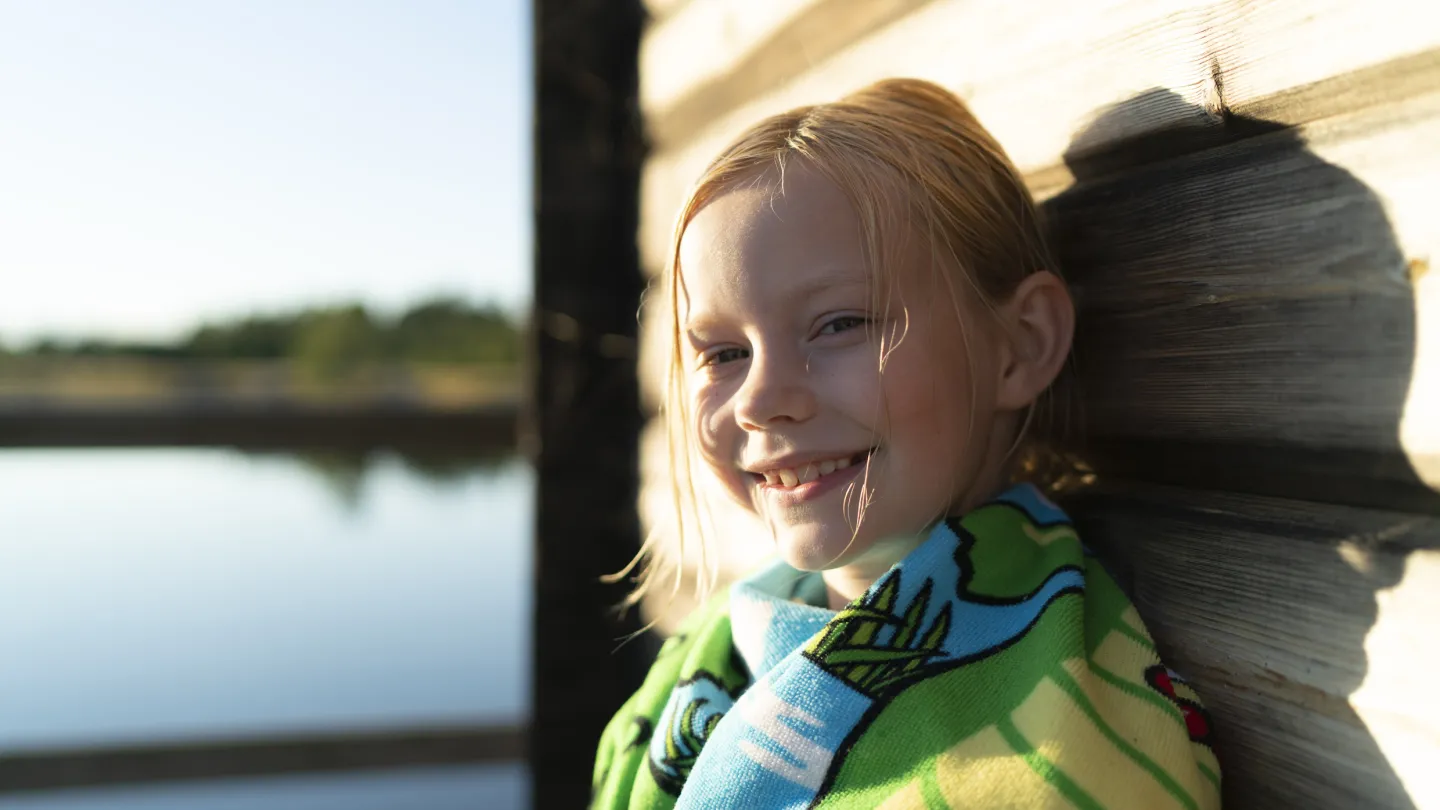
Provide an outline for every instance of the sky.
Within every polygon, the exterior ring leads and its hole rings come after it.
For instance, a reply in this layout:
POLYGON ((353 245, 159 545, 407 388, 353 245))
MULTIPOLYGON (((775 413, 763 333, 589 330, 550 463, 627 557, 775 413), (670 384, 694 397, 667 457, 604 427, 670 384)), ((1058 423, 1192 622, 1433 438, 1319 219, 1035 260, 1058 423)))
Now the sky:
POLYGON ((42 336, 161 340, 179 336, 203 320, 357 300, 387 314, 434 295, 456 295, 522 312, 530 298, 530 20, 527 0, 0 0, 0 341, 12 346, 42 336))

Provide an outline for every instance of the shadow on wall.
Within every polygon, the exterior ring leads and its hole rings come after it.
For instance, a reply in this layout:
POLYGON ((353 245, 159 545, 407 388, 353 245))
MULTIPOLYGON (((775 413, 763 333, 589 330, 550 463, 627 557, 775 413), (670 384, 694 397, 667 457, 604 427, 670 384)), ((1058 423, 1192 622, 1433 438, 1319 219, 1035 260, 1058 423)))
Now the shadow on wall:
POLYGON ((1341 557, 1337 542, 1345 534, 1319 518, 1300 528, 1258 506, 1207 514, 1208 490, 1268 495, 1326 503, 1431 511, 1435 499, 1410 468, 1397 439, 1415 356, 1415 309, 1402 254, 1380 200, 1362 181, 1311 153, 1294 128, 1236 115, 1217 116, 1165 90, 1151 90, 1109 110, 1073 140, 1065 158, 1076 184, 1045 204, 1060 260, 1081 306, 1075 351, 1093 463, 1102 478, 1181 485, 1160 495, 1120 484, 1108 510, 1080 500, 1076 517, 1105 548, 1125 558, 1120 572, 1161 643, 1176 641, 1167 660, 1193 676, 1215 715, 1228 807, 1414 807, 1400 780, 1348 699, 1368 672, 1364 641, 1377 616, 1376 591, 1396 585, 1405 569, 1404 549, 1378 547, 1364 572, 1341 557), (1318 652, 1314 669, 1325 672, 1323 688, 1288 681, 1270 662, 1299 652, 1318 652), (1157 113, 1181 113, 1195 124, 1116 143, 1114 135, 1157 113), (1282 626, 1299 628, 1266 650, 1266 632, 1226 625, 1228 609, 1263 628, 1277 606, 1292 612, 1282 626), (1208 635, 1257 648, 1254 657, 1240 660, 1206 641, 1208 635), (1208 571, 1189 571, 1169 558, 1181 550, 1208 571), (1248 568, 1262 575, 1216 577, 1248 568), (1214 582, 1221 595, 1205 594, 1202 582, 1214 582), (1174 606, 1189 599, 1188 616, 1174 606))

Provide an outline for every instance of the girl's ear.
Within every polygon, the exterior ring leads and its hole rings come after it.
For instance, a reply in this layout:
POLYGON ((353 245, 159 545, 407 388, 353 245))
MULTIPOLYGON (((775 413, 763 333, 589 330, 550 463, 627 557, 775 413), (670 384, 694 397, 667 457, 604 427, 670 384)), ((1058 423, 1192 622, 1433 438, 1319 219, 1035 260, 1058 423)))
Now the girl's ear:
POLYGON ((1009 351, 1004 353, 997 390, 997 407, 1002 410, 1020 410, 1030 405, 1057 377, 1069 356, 1073 335, 1075 315, 1073 302, 1063 281, 1051 271, 1041 271, 1031 274, 1021 282, 1009 300, 1000 306, 1000 315, 1009 338, 1009 351))

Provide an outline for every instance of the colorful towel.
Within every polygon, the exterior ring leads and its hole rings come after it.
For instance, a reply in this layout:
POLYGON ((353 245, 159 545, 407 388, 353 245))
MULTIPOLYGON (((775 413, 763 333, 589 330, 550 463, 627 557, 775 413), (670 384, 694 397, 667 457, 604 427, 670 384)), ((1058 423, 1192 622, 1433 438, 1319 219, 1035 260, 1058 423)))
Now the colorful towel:
POLYGON ((1210 722, 1195 693, 1159 660, 1151 638, 1130 602, 1080 542, 1067 516, 1030 486, 1018 486, 962 518, 940 522, 925 542, 840 613, 825 609, 821 578, 779 564, 737 584, 666 642, 642 688, 625 704, 603 735, 595 768, 594 808, 1089 808, 1150 810, 1219 808, 1220 769, 1211 747, 1210 722))

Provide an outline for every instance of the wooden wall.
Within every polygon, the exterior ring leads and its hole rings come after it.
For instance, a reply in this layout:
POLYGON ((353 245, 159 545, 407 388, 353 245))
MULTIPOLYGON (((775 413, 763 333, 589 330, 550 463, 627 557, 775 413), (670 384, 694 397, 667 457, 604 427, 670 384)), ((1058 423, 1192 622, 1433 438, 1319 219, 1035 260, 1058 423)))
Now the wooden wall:
MULTIPOLYGON (((1091 459, 1100 483, 1072 507, 1094 541, 1125 562, 1124 579, 1174 665, 1192 676, 1217 717, 1228 807, 1440 807, 1440 691, 1433 686, 1440 601, 1440 274, 1429 270, 1440 240, 1440 5, 1402 0, 1100 0, 1088 3, 963 0, 650 0, 652 19, 641 45, 640 94, 652 151, 643 170, 639 235, 642 264, 651 275, 661 269, 675 211, 688 184, 731 137, 766 114, 836 96, 881 77, 900 75, 933 79, 959 92, 1006 147, 1053 220, 1061 258, 1082 309, 1076 351, 1091 459)), ((667 485, 653 429, 645 451, 644 512, 659 530, 667 485)), ((642 338, 642 380, 653 405, 661 381, 654 330, 642 338)), ((751 563, 764 549, 740 544, 724 548, 728 574, 751 563)), ((741 516, 720 515, 720 525, 745 525, 741 516)))

